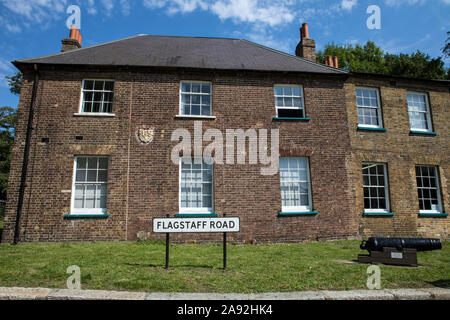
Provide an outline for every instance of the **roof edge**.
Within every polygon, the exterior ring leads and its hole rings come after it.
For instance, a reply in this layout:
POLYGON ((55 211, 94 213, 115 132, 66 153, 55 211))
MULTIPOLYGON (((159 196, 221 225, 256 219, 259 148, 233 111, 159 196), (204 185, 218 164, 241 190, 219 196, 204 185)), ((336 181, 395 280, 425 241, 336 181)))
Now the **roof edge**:
POLYGON ((77 52, 105 45, 135 38, 143 36, 148 36, 145 34, 140 34, 138 35, 132 36, 124 38, 98 44, 68 51, 55 53, 47 55, 37 57, 22 59, 20 59, 12 61, 13 64, 18 63, 37 63, 33 60, 46 58, 63 55, 77 52))
POLYGON ((301 57, 296 56, 277 50, 257 43, 244 39, 240 39, 240 40, 267 50, 278 54, 290 57, 316 66, 336 72, 346 74, 350 73, 349 72, 345 70, 328 66, 315 62, 309 60, 301 57))
POLYGON ((396 75, 383 74, 375 73, 355 72, 349 72, 349 75, 361 76, 382 77, 393 78, 398 79, 414 81, 435 82, 442 84, 449 84, 450 86, 450 80, 440 79, 431 79, 419 78, 411 77, 396 75))

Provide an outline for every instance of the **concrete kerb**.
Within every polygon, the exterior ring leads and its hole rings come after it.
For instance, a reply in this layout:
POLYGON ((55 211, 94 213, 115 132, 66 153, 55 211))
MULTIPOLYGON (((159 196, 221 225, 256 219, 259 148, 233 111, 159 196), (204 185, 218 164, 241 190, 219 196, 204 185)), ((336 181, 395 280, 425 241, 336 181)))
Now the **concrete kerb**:
POLYGON ((271 293, 247 294, 232 293, 230 294, 214 293, 173 293, 155 292, 151 293, 141 292, 110 291, 100 290, 81 290, 59 289, 35 288, 0 288, 0 300, 222 300, 220 301, 229 300, 306 300, 450 300, 450 289, 438 288, 402 289, 366 290, 336 291, 314 291, 271 293))

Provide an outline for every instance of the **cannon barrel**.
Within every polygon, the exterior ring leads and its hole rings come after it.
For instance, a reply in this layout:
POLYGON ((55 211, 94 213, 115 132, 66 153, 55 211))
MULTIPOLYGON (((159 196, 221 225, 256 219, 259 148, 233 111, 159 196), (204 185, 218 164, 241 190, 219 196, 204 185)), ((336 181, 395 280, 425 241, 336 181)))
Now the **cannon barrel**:
POLYGON ((367 241, 363 240, 360 246, 361 250, 376 251, 383 251, 383 248, 389 247, 394 248, 401 252, 404 248, 415 249, 418 251, 428 251, 441 249, 442 245, 439 239, 432 239, 410 238, 384 238, 370 237, 367 241))

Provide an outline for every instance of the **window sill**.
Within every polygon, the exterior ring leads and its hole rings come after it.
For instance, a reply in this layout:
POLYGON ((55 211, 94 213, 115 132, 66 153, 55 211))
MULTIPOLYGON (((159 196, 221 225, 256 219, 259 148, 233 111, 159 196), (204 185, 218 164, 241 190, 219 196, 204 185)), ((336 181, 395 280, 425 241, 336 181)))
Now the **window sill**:
POLYGON ((359 131, 372 131, 385 132, 388 130, 385 128, 367 127, 361 126, 358 126, 357 129, 359 131))
POLYGON ((87 218, 96 219, 105 219, 109 217, 111 215, 107 214, 67 214, 69 215, 64 215, 64 219, 83 219, 87 218))
POLYGON ((396 214, 392 212, 365 212, 364 211, 363 216, 393 216, 396 214))
POLYGON ((280 212, 279 211, 278 216, 287 216, 304 215, 315 215, 319 214, 319 212, 313 211, 309 211, 305 212, 280 212))
POLYGON ((109 117, 111 118, 116 116, 115 114, 111 113, 89 113, 85 112, 87 113, 76 113, 72 116, 79 117, 109 117))
POLYGON ((218 217, 219 215, 215 213, 179 213, 175 214, 175 217, 218 217))
POLYGON ((443 213, 419 213, 419 217, 447 217, 448 215, 449 214, 443 213))
POLYGON ((312 120, 309 118, 303 118, 287 117, 274 117, 273 120, 276 121, 302 121, 306 122, 312 120))
POLYGON ((192 115, 176 115, 175 118, 184 119, 204 119, 215 120, 216 118, 216 116, 212 116, 192 115))
POLYGON ((426 131, 419 131, 411 130, 410 133, 412 135, 424 135, 437 136, 437 133, 436 132, 426 131))

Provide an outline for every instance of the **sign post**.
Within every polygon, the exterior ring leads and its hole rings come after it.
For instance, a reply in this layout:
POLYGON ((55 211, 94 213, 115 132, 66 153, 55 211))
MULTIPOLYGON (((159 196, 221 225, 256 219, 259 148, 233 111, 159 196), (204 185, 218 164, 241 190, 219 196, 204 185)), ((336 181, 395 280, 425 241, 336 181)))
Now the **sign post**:
MULTIPOLYGON (((226 267, 226 263, 227 253, 226 251, 227 234, 225 231, 223 234, 223 268, 225 271, 226 267)), ((226 217, 226 214, 224 214, 224 217, 226 217)))
MULTIPOLYGON (((170 240, 170 233, 166 233, 166 254, 165 269, 168 269, 169 265, 169 256, 170 240)), ((169 217, 169 215, 166 216, 169 217)))
POLYGON ((223 233, 223 267, 225 270, 227 265, 226 261, 227 257, 226 245, 228 232, 240 232, 240 219, 237 217, 228 217, 224 214, 224 218, 170 218, 168 214, 166 218, 153 218, 153 232, 158 233, 166 233, 166 259, 165 268, 168 269, 169 265, 169 257, 170 233, 223 233))

